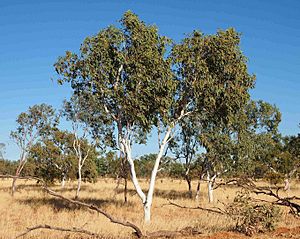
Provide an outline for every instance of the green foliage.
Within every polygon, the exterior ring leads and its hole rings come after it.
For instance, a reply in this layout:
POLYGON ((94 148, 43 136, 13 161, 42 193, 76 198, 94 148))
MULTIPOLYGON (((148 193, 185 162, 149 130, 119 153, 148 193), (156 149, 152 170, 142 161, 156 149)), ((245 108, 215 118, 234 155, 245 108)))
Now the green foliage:
POLYGON ((240 175, 238 174, 246 175, 250 177, 264 177, 264 174, 271 170, 275 158, 280 149, 280 136, 278 133, 278 126, 281 120, 281 115, 277 107, 262 101, 249 101, 245 107, 241 109, 234 122, 233 127, 234 136, 233 139, 233 159, 235 163, 232 166, 232 171, 234 175, 240 175))
POLYGON ((96 163, 98 175, 104 177, 114 177, 118 176, 118 174, 120 167, 120 160, 119 162, 117 155, 113 152, 111 151, 107 153, 104 156, 97 158, 96 163))
POLYGON ((113 137, 114 127, 118 126, 118 133, 122 135, 128 129, 135 134, 135 140, 139 142, 145 142, 145 132, 149 132, 152 126, 157 126, 160 120, 164 126, 172 124, 184 112, 201 113, 200 119, 206 118, 206 122, 231 122, 233 114, 247 102, 249 98, 248 90, 254 86, 255 77, 248 74, 247 70, 246 59, 239 48, 240 36, 234 29, 219 31, 214 35, 204 35, 196 31, 179 44, 174 44, 169 56, 166 56, 166 50, 170 41, 165 36, 160 36, 155 26, 147 25, 131 12, 126 12, 121 20, 121 28, 111 26, 100 31, 97 35, 86 38, 81 47, 80 54, 68 52, 55 63, 55 68, 60 77, 59 82, 70 82, 75 95, 80 95, 85 97, 89 112, 94 118, 89 120, 89 124, 100 134, 105 134, 105 138, 111 138, 111 145, 117 146, 117 137, 113 137), (105 125, 107 130, 97 130, 105 125))
POLYGON ((3 159, 0 159, 0 174, 9 175, 14 175, 15 172, 17 167, 17 163, 16 161, 12 161, 3 159))
POLYGON ((211 123, 218 122, 231 122, 233 115, 248 101, 249 97, 248 90, 254 86, 255 77, 248 74, 247 70, 246 59, 239 48, 240 36, 233 28, 224 31, 220 30, 214 35, 203 35, 200 31, 195 31, 188 37, 183 40, 181 44, 173 46, 171 57, 176 67, 176 71, 180 84, 180 92, 177 93, 182 97, 183 102, 192 98, 195 101, 190 106, 199 112, 206 115, 206 117, 211 123))
MULTIPOLYGON (((73 179, 77 179, 77 168, 78 160, 73 148, 74 136, 73 134, 66 131, 55 130, 46 138, 42 141, 37 143, 31 148, 30 153, 30 159, 33 160, 36 166, 35 171, 35 175, 42 178, 47 182, 52 183, 56 180, 62 180, 63 177, 73 179)), ((89 144, 86 140, 82 140, 82 150, 84 154, 86 152, 88 147, 92 147, 92 150, 90 150, 89 155, 87 159, 85 164, 82 169, 82 174, 83 180, 91 181, 95 181, 97 176, 96 163, 97 154, 96 149, 89 145, 89 144)))
POLYGON ((17 129, 11 132, 11 136, 12 138, 22 150, 28 152, 35 141, 39 138, 46 137, 50 133, 52 129, 56 127, 58 123, 58 118, 52 106, 44 104, 36 105, 29 107, 28 112, 24 112, 19 115, 16 121, 17 123, 17 129))
POLYGON ((278 207, 271 204, 261 203, 256 202, 250 197, 250 193, 246 191, 238 193, 231 204, 228 205, 226 210, 231 217, 236 221, 236 225, 235 229, 240 232, 250 236, 256 233, 262 232, 266 232, 274 230, 277 222, 280 220, 281 215, 280 211, 278 207))
POLYGON ((86 120, 100 138, 110 139, 109 146, 117 146, 116 138, 112 136, 116 125, 112 122, 117 120, 119 133, 125 127, 131 126, 136 134, 136 140, 140 142, 144 142, 145 137, 142 132, 148 132, 151 128, 154 121, 153 117, 162 105, 166 108, 167 101, 170 97, 170 87, 166 85, 171 77, 170 63, 164 60, 164 56, 168 42, 166 38, 158 35, 158 29, 154 26, 148 26, 144 22, 140 21, 136 15, 130 12, 126 12, 121 20, 121 27, 117 28, 113 26, 108 27, 100 31, 97 35, 86 38, 81 47, 79 55, 67 51, 65 56, 59 58, 55 65, 56 72, 61 76, 59 82, 70 82, 74 91, 74 95, 79 95, 84 96, 85 101, 81 103, 83 107, 91 117, 86 120), (101 134, 105 136, 100 137, 101 134))
POLYGON ((168 168, 168 172, 167 176, 171 178, 175 178, 177 179, 182 178, 185 172, 184 165, 181 165, 183 164, 175 161, 171 161, 168 168))
POLYGON ((280 173, 276 172, 267 172, 264 177, 264 178, 270 182, 270 184, 276 185, 283 182, 284 180, 284 175, 280 173))

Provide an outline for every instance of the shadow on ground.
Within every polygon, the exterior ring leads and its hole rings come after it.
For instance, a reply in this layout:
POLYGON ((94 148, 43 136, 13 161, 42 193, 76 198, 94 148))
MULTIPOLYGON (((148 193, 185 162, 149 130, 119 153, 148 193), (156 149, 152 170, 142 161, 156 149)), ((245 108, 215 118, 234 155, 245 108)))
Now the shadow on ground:
MULTIPOLYGON (((185 191, 165 190, 155 189, 154 194, 157 197, 168 199, 187 199, 191 198, 189 192, 185 191)), ((128 194, 132 196, 136 194, 136 191, 133 189, 128 189, 128 194)), ((124 193, 124 189, 115 189, 115 193, 118 194, 124 193)))
MULTIPOLYGON (((76 205, 72 203, 70 203, 65 200, 57 198, 49 198, 46 193, 45 196, 47 196, 47 197, 43 198, 33 198, 35 197, 24 199, 19 199, 18 201, 22 204, 28 205, 34 208, 37 208, 44 205, 47 205, 54 209, 54 210, 58 212, 62 210, 67 210, 71 211, 75 210, 79 210, 84 207, 82 206, 76 205)), ((94 205, 100 208, 104 208, 111 205, 117 206, 122 207, 120 206, 132 207, 134 203, 128 202, 125 205, 122 200, 108 199, 99 199, 83 198, 78 199, 82 202, 89 204, 94 205)))

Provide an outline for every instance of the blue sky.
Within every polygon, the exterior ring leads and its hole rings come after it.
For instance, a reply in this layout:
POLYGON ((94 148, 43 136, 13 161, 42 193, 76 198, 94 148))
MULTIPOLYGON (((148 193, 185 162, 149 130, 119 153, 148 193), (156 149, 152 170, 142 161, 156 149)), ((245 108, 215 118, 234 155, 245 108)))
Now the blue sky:
MULTIPOLYGON (((205 33, 214 33, 218 29, 233 27, 242 33, 242 39, 241 46, 244 53, 249 59, 249 71, 257 75, 256 88, 250 93, 254 99, 262 99, 279 107, 282 113, 282 122, 279 128, 284 135, 299 133, 300 113, 300 82, 299 78, 300 68, 300 1, 295 0, 277 1, 263 1, 255 0, 249 1, 231 0, 207 1, 195 0, 134 0, 79 1, 75 0, 30 1, 0 0, 0 7, 0 142, 7 143, 6 158, 13 159, 18 159, 18 149, 9 138, 10 131, 15 128, 15 120, 18 114, 34 104, 41 103, 47 103, 59 108, 63 99, 69 96, 70 91, 67 86, 60 87, 50 79, 55 76, 53 65, 58 56, 63 55, 66 50, 77 51, 81 43, 85 37, 96 33, 101 29, 111 24, 117 24, 123 13, 129 9, 136 13, 144 22, 158 25, 160 33, 178 41, 195 29, 199 29, 205 33)), ((154 143, 149 147, 141 149, 140 154, 154 150, 154 143)))

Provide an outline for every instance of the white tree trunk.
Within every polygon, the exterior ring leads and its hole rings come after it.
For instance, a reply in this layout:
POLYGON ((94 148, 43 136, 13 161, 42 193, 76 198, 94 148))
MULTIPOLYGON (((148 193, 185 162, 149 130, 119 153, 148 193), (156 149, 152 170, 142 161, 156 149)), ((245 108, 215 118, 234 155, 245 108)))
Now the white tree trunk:
POLYGON ((67 175, 63 174, 61 184, 61 188, 64 188, 65 186, 65 182, 66 176, 67 175))
POLYGON ((145 223, 149 223, 151 220, 151 205, 150 205, 147 203, 146 203, 143 208, 144 208, 144 219, 145 223))
POLYGON ((79 165, 78 170, 78 183, 77 187, 76 194, 75 198, 78 199, 79 197, 79 193, 81 186, 81 179, 82 181, 81 172, 81 165, 79 165))
POLYGON ((120 143, 120 148, 122 152, 126 155, 126 158, 130 166, 131 178, 136 191, 139 196, 140 197, 143 204, 144 210, 144 219, 145 223, 149 223, 151 219, 151 208, 152 204, 155 185, 156 176, 158 171, 160 162, 169 139, 172 129, 173 128, 168 128, 163 140, 160 146, 158 154, 156 158, 154 166, 151 175, 147 197, 145 194, 142 190, 137 179, 135 169, 134 162, 131 156, 131 148, 130 141, 126 139, 123 139, 119 134, 121 145, 120 143))
POLYGON ((121 141, 120 146, 121 151, 125 156, 126 154, 126 158, 130 166, 130 172, 132 181, 136 191, 142 202, 144 205, 146 201, 146 196, 142 190, 139 184, 136 174, 134 162, 131 156, 131 150, 130 141, 124 139, 119 136, 121 141))
POLYGON ((207 180, 208 186, 207 184, 208 188, 208 199, 209 203, 212 203, 213 201, 213 187, 212 183, 213 184, 211 176, 210 178, 210 174, 208 171, 207 173, 207 180))
POLYGON ((284 190, 285 191, 290 191, 290 183, 288 178, 284 180, 284 185, 285 183, 284 190))
POLYGON ((146 200, 146 202, 144 205, 145 218, 144 219, 146 223, 149 223, 151 219, 151 207, 153 199, 154 190, 155 186, 156 177, 159 167, 160 162, 163 155, 164 151, 169 139, 172 129, 173 128, 168 128, 168 129, 160 146, 158 155, 157 155, 156 159, 155 164, 152 171, 150 181, 149 188, 146 200))

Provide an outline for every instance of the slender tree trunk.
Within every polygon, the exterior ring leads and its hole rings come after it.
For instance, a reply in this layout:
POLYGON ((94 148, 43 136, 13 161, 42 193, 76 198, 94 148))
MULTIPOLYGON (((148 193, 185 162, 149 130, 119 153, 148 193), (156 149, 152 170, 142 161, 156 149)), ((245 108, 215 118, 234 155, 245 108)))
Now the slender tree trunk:
POLYGON ((201 184, 200 179, 197 184, 196 194, 195 198, 197 202, 199 201, 200 193, 200 182, 201 184))
POLYGON ((121 176, 124 180, 124 203, 127 203, 128 199, 127 201, 127 194, 128 190, 127 188, 128 178, 127 180, 128 176, 128 171, 126 159, 124 156, 123 158, 121 154, 120 156, 121 164, 121 176))
POLYGON ((209 203, 212 203, 213 201, 213 185, 212 178, 210 176, 209 172, 207 172, 207 176, 208 190, 208 199, 209 203))
POLYGON ((162 157, 163 157, 163 154, 172 130, 172 128, 168 128, 168 129, 160 146, 158 155, 157 155, 154 166, 152 171, 149 185, 149 189, 147 194, 146 203, 144 203, 144 209, 145 217, 144 219, 146 223, 150 223, 151 217, 151 207, 153 199, 154 190, 155 186, 156 177, 159 167, 160 162, 162 157))
POLYGON ((189 175, 185 174, 185 179, 188 185, 188 193, 190 198, 192 198, 192 191, 191 178, 190 179, 189 175))
POLYGON ((288 178, 287 177, 284 181, 285 186, 284 187, 284 191, 290 191, 290 183, 288 178))
POLYGON ((127 177, 124 177, 124 201, 126 204, 128 200, 127 199, 127 195, 128 191, 127 184, 128 182, 127 177))
POLYGON ((65 186, 65 182, 66 176, 67 175, 63 174, 61 184, 61 185, 62 190, 65 186))
MULTIPOLYGON (((19 164, 16 170, 15 176, 18 177, 20 174, 26 162, 26 157, 24 153, 23 152, 21 159, 20 158, 19 164)), ((12 197, 14 197, 14 194, 16 190, 16 184, 17 178, 13 178, 11 192, 12 197)))
POLYGON ((79 197, 79 193, 81 186, 81 182, 82 178, 81 173, 81 165, 79 165, 78 170, 78 183, 76 193, 75 199, 78 199, 79 197))
MULTIPOLYGON (((16 182, 17 178, 13 178, 11 192, 12 197, 14 197, 14 194, 16 190, 16 182)), ((16 175, 14 176, 19 176, 16 172, 16 175)))

